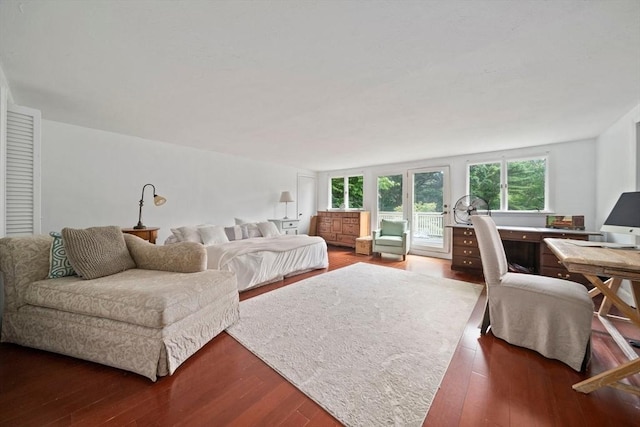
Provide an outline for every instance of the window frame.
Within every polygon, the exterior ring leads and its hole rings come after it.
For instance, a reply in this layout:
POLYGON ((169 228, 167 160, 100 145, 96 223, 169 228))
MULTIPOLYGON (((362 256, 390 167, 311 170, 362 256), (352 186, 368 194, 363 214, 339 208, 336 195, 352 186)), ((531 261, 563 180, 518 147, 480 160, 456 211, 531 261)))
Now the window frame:
POLYGON ((354 173, 352 174, 348 174, 332 175, 328 177, 328 210, 351 210, 356 211, 364 209, 365 198, 365 194, 364 173, 354 173), (363 196, 362 207, 356 208, 349 208, 349 179, 354 177, 358 177, 362 178, 362 194, 363 196), (344 207, 333 207, 333 197, 332 186, 333 180, 339 178, 343 178, 343 187, 344 207))
POLYGON ((475 165, 492 164, 500 164, 500 207, 497 211, 493 209, 493 212, 518 213, 535 213, 550 212, 549 201, 550 197, 549 188, 550 190, 549 179, 549 154, 536 155, 517 157, 504 157, 497 159, 490 159, 481 161, 467 162, 466 175, 466 194, 471 194, 470 185, 470 168, 475 165), (513 210, 509 209, 508 202, 509 191, 508 184, 508 164, 512 162, 533 161, 531 160, 544 160, 545 164, 544 179, 544 206, 542 209, 528 210, 513 210))

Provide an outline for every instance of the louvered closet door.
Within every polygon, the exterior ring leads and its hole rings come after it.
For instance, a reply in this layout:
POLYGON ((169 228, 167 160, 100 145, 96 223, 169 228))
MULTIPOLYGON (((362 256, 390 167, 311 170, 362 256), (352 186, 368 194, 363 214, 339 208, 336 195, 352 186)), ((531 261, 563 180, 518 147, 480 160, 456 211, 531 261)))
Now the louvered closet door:
POLYGON ((37 234, 41 233, 40 222, 40 111, 24 107, 9 106, 7 115, 5 200, 5 232, 6 236, 37 234))

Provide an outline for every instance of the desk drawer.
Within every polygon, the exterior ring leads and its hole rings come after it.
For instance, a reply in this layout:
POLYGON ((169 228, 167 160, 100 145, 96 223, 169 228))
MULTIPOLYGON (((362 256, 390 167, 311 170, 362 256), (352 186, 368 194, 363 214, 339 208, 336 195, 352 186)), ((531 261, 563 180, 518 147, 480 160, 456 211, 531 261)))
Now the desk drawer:
POLYGON ((517 230, 499 230, 499 233, 502 240, 523 241, 540 242, 541 238, 540 233, 523 231, 517 230))
POLYGON ((453 257, 472 257, 480 259, 480 255, 479 250, 476 246, 462 246, 456 245, 453 249, 453 257))
POLYGON ((454 269, 458 268, 475 270, 482 271, 482 266, 480 258, 471 257, 454 257, 452 260, 452 268, 454 269))
POLYGON ((466 247, 472 247, 477 248, 477 241, 475 237, 455 237, 454 240, 454 248, 455 246, 466 247))
POLYGON ((293 229, 297 228, 298 224, 298 221, 282 221, 281 226, 282 229, 293 229))
POLYGON ((573 273, 569 272, 563 267, 552 267, 542 266, 540 273, 545 276, 562 279, 580 283, 587 286, 588 290, 594 286, 581 274, 579 273, 573 273))

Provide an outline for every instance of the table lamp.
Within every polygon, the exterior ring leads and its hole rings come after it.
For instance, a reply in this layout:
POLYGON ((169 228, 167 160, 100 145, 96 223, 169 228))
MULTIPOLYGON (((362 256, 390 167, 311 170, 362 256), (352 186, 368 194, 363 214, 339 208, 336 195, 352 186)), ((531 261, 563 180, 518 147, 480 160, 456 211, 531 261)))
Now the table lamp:
POLYGON ((285 217, 282 219, 288 219, 288 203, 290 202, 294 202, 294 200, 291 195, 289 191, 283 191, 280 197, 279 202, 284 202, 285 204, 285 217))

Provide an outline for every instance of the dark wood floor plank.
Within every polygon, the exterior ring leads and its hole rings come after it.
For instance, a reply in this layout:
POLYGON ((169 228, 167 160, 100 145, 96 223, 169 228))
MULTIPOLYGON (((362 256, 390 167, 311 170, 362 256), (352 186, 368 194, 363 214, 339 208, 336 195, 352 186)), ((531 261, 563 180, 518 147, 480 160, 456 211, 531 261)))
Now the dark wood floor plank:
MULTIPOLYGON (((224 426, 229 425, 338 426, 339 422, 227 334, 222 333, 184 363, 173 376, 160 379, 155 383, 135 374, 68 357, 8 344, 0 344, 0 425, 40 426, 45 425, 75 426, 208 425, 224 426)), ((571 390, 572 384, 615 366, 625 359, 597 319, 593 321, 593 359, 588 371, 580 374, 559 362, 546 359, 534 352, 512 346, 490 334, 480 336, 478 328, 484 305, 483 295, 473 311, 424 423, 425 426, 488 425, 521 426, 633 426, 640 417, 640 397, 609 388, 586 395, 571 390)), ((330 247, 330 269, 307 273, 242 293, 241 301, 322 273, 359 262, 364 262, 481 284, 481 278, 452 271, 448 260, 409 256, 406 261, 354 254, 352 249, 330 247)), ((620 323, 619 328, 626 337, 640 339, 640 334, 632 325, 620 323)), ((640 386, 640 375, 627 381, 640 386)))

